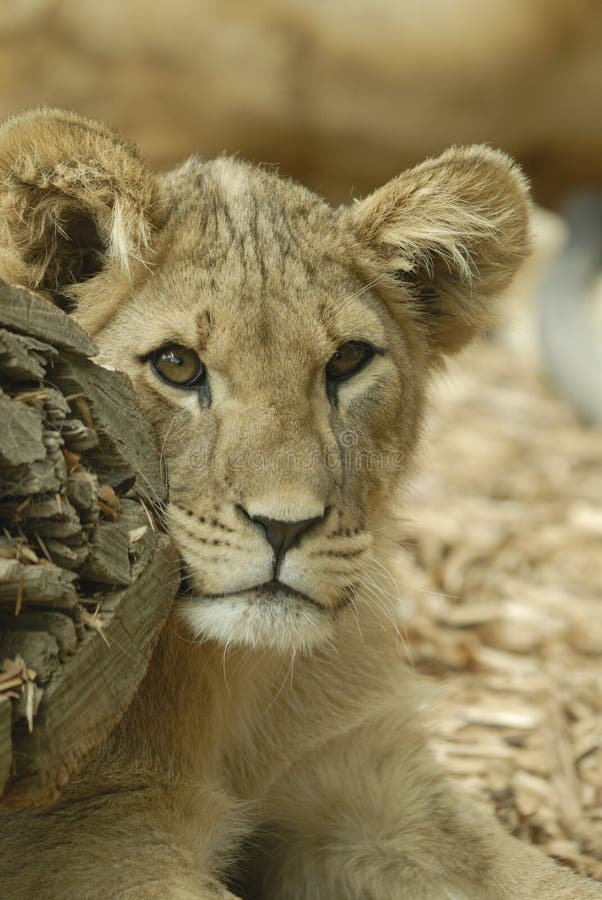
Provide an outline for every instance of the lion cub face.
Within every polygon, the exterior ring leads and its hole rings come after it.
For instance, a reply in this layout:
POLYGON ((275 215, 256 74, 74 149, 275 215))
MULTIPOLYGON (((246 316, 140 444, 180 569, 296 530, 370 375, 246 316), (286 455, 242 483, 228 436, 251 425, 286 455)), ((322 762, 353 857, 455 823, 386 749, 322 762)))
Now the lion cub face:
POLYGON ((399 476, 414 444, 422 390, 421 359, 377 294, 354 270, 353 249, 341 228, 339 215, 307 191, 232 160, 189 164, 166 186, 172 201, 172 223, 165 226, 161 258, 152 275, 120 305, 113 318, 96 336, 103 361, 127 370, 161 442, 169 480, 168 524, 187 565, 192 592, 184 602, 185 618, 197 632, 224 640, 304 647, 329 635, 339 611, 356 601, 367 572, 374 567, 371 548, 376 512, 399 476))
POLYGON ((490 318, 489 297, 506 285, 523 253, 526 224, 525 188, 508 158, 482 148, 452 151, 411 171, 350 209, 335 210, 304 189, 241 162, 223 159, 208 164, 194 159, 172 174, 155 180, 134 152, 102 127, 63 113, 46 111, 9 123, 0 136, 4 223, 2 267, 8 276, 76 300, 78 319, 96 336, 100 361, 127 371, 156 432, 169 476, 168 526, 186 563, 190 591, 182 601, 183 616, 196 634, 225 642, 304 650, 330 637, 339 618, 361 604, 384 605, 370 585, 383 509, 406 469, 417 439, 426 377, 443 352, 455 350, 490 318))

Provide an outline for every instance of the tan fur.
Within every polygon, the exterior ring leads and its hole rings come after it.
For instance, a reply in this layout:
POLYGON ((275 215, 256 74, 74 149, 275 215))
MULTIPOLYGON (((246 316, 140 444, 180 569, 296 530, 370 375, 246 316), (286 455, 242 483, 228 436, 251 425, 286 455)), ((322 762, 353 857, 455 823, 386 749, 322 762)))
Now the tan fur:
POLYGON ((427 377, 444 352, 456 349, 493 318, 493 295, 507 285, 526 249, 528 204, 525 183, 509 158, 486 148, 455 148, 411 171, 352 207, 335 211, 305 189, 238 161, 191 162, 154 181, 134 152, 102 127, 55 112, 41 112, 10 123, 0 135, 1 264, 6 275, 77 300, 76 316, 96 336, 102 360, 127 371, 161 443, 171 487, 167 521, 188 568, 192 592, 178 601, 136 700, 111 738, 53 808, 3 814, 0 823, 3 898, 202 898, 236 896, 274 900, 561 900, 602 897, 602 888, 563 871, 540 853, 510 838, 486 812, 456 794, 429 755, 424 720, 425 689, 404 662, 398 592, 386 568, 393 547, 395 490, 407 472, 418 440, 427 377), (196 349, 209 372, 210 393, 181 391, 158 380, 146 360, 148 353, 170 340, 196 349), (256 589, 273 578, 274 560, 265 532, 249 515, 290 521, 321 517, 285 554, 278 577, 297 593, 256 589), (329 398, 323 368, 342 342, 363 339, 384 351, 329 398), (90 247, 101 262, 82 283, 71 261, 89 259, 90 247), (57 178, 63 171, 94 172, 93 180, 57 178), (69 209, 75 229, 52 220, 69 209))

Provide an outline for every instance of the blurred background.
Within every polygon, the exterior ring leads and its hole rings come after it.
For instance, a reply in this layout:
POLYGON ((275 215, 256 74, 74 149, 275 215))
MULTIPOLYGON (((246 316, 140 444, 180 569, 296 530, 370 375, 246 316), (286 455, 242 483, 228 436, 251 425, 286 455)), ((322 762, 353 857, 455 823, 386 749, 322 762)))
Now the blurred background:
POLYGON ((510 828, 573 866, 602 879, 602 309, 602 4, 596 0, 103 0, 4 0, 0 5, 0 117, 42 104, 59 105, 108 122, 136 143, 155 167, 167 168, 194 152, 209 158, 224 151, 274 165, 336 202, 345 202, 454 143, 487 142, 517 157, 531 180, 536 203, 534 252, 505 300, 508 324, 439 382, 427 450, 402 507, 412 521, 397 573, 409 606, 409 644, 416 668, 443 677, 450 704, 437 717, 439 751, 450 771, 493 806, 510 828))
POLYGON ((427 155, 436 154, 451 143, 483 141, 505 148, 522 162, 531 177, 537 202, 554 208, 575 188, 599 185, 602 179, 602 130, 600 68, 602 41, 602 7, 597 0, 332 0, 62 0, 4 0, 0 6, 0 113, 4 116, 41 103, 64 106, 111 122, 143 148, 153 164, 165 168, 194 151, 210 157, 223 151, 273 163, 334 200, 346 200, 354 193, 363 193, 427 155))

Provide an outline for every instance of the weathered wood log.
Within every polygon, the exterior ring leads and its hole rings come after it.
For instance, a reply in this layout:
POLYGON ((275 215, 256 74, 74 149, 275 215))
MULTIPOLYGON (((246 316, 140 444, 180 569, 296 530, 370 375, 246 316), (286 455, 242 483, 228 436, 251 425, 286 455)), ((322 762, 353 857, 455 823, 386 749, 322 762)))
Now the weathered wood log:
MULTIPOLYGON (((152 648, 148 635, 158 635, 167 611, 165 602, 152 602, 155 597, 172 599, 173 587, 170 582, 176 559, 172 546, 166 536, 161 535, 150 559, 142 568, 139 576, 131 587, 112 598, 115 611, 109 615, 98 615, 99 633, 90 630, 75 652, 46 683, 34 720, 32 733, 28 732, 26 720, 21 719, 13 728, 13 770, 2 800, 2 806, 20 806, 47 802, 56 798, 62 788, 122 716, 146 670, 152 648)), ((59 667, 59 642, 53 637, 56 654, 51 660, 48 645, 39 643, 37 653, 30 663, 48 671, 49 666, 59 667)))
POLYGON ((68 316, 43 297, 0 281, 0 806, 21 806, 52 801, 123 714, 145 672, 155 640, 166 617, 176 588, 177 556, 168 538, 160 532, 153 513, 159 511, 166 498, 157 449, 125 376, 93 364, 88 358, 97 348, 68 316))
POLYGON ((73 583, 76 578, 76 574, 52 564, 48 565, 27 563, 23 564, 16 560, 0 560, 0 610, 13 609, 16 619, 22 606, 33 607, 57 608, 69 610, 76 606, 78 599, 73 583))
POLYGON ((21 380, 25 381, 38 378, 43 378, 45 372, 44 357, 57 353, 50 345, 42 343, 30 337, 12 333, 4 329, 0 329, 0 371, 15 381, 21 380), (37 349, 41 354, 35 353, 37 349))
POLYGON ((76 352, 87 358, 96 354, 97 349, 91 338, 82 331, 70 317, 64 315, 50 302, 43 297, 30 291, 23 287, 11 285, 3 282, 0 291, 0 324, 5 327, 20 334, 40 339, 55 348, 76 352))
MULTIPOLYGON (((88 458, 95 471, 108 482, 115 485, 136 476, 138 495, 152 502, 164 496, 160 463, 154 442, 147 425, 136 405, 131 384, 121 373, 110 371, 102 367, 92 365, 85 358, 65 353, 53 368, 53 383, 59 387, 64 394, 80 394, 74 401, 75 407, 84 420, 91 415, 98 438, 98 446, 91 448, 88 458)), ((63 436, 69 448, 78 452, 69 442, 69 431, 63 436)))
POLYGON ((0 430, 0 462, 10 466, 32 462, 45 458, 46 450, 43 440, 43 423, 37 411, 2 393, 0 397, 0 421, 3 426, 0 430))

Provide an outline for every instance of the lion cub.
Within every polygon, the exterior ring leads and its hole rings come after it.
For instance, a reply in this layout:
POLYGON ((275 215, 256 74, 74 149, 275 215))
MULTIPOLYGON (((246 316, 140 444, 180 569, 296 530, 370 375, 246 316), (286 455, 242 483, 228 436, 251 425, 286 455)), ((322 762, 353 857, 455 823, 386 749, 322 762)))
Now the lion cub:
POLYGON ((62 111, 41 110, 9 121, 0 132, 0 275, 56 294, 98 342, 100 361, 128 372, 165 456, 170 490, 166 521, 184 560, 189 588, 177 603, 136 700, 105 746, 51 807, 2 814, 0 894, 6 900, 83 898, 252 898, 264 900, 567 900, 602 897, 602 887, 573 876, 537 851, 512 839, 486 811, 455 792, 429 753, 422 717, 423 691, 399 650, 397 596, 387 572, 387 554, 396 550, 389 511, 398 504, 396 489, 408 471, 420 432, 426 386, 430 374, 493 319, 495 295, 505 288, 528 249, 528 186, 510 158, 484 147, 455 148, 406 172, 364 200, 337 210, 293 182, 234 159, 190 160, 173 172, 155 177, 132 148, 103 126, 62 111))

